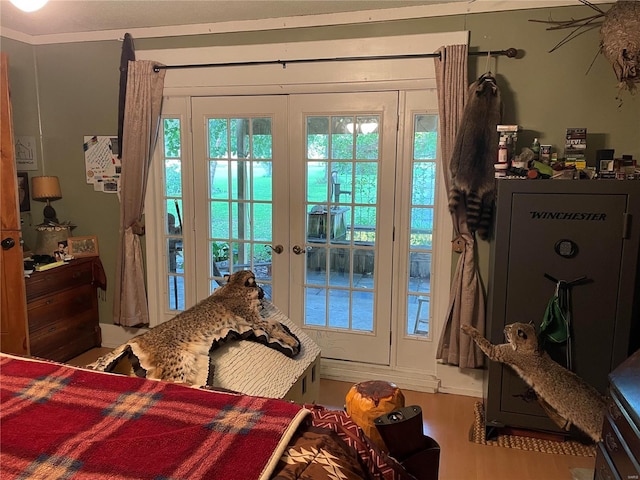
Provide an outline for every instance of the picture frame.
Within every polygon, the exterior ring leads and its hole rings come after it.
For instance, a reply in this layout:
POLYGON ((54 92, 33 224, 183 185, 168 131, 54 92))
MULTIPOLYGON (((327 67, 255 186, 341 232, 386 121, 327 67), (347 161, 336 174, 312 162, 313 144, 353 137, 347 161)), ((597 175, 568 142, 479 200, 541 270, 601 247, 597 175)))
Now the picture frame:
POLYGON ((69 237, 67 240, 68 246, 68 254, 75 258, 91 257, 99 255, 98 239, 94 234, 90 236, 69 237))
POLYGON ((28 172, 17 172, 17 182, 19 202, 19 209, 21 213, 30 211, 30 198, 29 181, 28 172))

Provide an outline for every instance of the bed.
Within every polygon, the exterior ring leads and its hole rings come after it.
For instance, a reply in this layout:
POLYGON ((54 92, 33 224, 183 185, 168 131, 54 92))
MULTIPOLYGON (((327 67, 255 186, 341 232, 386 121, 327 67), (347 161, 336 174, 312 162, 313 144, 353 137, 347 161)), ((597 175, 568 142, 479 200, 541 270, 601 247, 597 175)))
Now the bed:
POLYGON ((190 479, 250 480, 255 479, 366 479, 409 480, 414 479, 400 465, 375 447, 343 411, 331 410, 315 405, 302 405, 279 399, 216 391, 167 382, 95 371, 39 359, 0 354, 0 461, 3 479, 190 479))

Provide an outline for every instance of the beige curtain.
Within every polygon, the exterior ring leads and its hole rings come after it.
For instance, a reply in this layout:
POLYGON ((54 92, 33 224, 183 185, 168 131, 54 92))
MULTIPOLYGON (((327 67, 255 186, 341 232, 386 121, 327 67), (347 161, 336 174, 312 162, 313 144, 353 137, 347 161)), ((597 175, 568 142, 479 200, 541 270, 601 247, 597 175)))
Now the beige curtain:
POLYGON ((149 167, 158 135, 165 71, 153 72, 153 68, 158 62, 146 61, 130 61, 128 67, 127 88, 124 119, 122 153, 120 225, 118 254, 116 261, 116 269, 114 307, 114 323, 125 326, 136 326, 149 324, 149 319, 140 236, 144 234, 142 219, 149 167))
MULTIPOLYGON (((452 248, 460 254, 451 288, 448 312, 438 345, 437 358, 445 363, 459 366, 463 368, 476 368, 483 365, 483 354, 470 337, 461 333, 460 327, 463 323, 475 326, 483 335, 485 328, 485 301, 475 261, 475 239, 467 227, 464 205, 461 201, 457 210, 452 213, 452 218, 455 235, 452 248)), ((435 57, 435 62, 440 124, 440 143, 443 162, 446 167, 441 169, 445 177, 445 184, 448 192, 450 187, 449 163, 454 150, 458 126, 463 114, 468 89, 467 78, 467 67, 468 49, 467 45, 454 45, 439 48, 440 57, 435 57)))

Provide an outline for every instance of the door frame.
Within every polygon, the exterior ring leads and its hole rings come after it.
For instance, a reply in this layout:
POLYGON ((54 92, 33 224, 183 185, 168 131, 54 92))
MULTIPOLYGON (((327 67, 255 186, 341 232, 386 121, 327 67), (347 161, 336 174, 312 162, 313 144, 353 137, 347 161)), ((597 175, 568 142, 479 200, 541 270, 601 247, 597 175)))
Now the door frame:
MULTIPOLYGON (((327 68, 328 63, 290 64, 286 69, 279 65, 167 70, 164 92, 167 97, 184 97, 206 95, 256 95, 292 93, 344 92, 394 90, 405 91, 436 88, 434 60, 430 58, 406 58, 402 59, 340 61, 340 69, 327 68)), ((154 50, 144 50, 137 52, 138 59, 153 60, 166 65, 211 63, 213 58, 218 62, 259 61, 317 58, 357 57, 432 53, 443 45, 468 44, 469 31, 323 41, 269 44, 269 48, 252 45, 154 50)), ((395 363, 397 343, 393 342, 391 367, 375 367, 348 362, 323 361, 321 371, 322 377, 353 381, 369 380, 372 375, 417 391, 437 391, 440 383, 438 377, 442 369, 434 358, 419 358, 414 367, 400 366, 395 363)), ((451 270, 450 236, 443 233, 434 242, 434 249, 442 253, 434 261, 432 275, 443 288, 440 292, 433 291, 433 338, 438 340, 447 313, 451 270)), ((103 332, 103 344, 116 346, 136 334, 139 330, 105 325, 103 332)), ((147 218, 155 214, 150 187, 147 196, 147 218)), ((154 239, 147 235, 147 259, 155 250, 154 239)), ((447 219, 446 200, 440 204, 446 211, 436 213, 442 218, 447 219)), ((447 196, 440 188, 439 200, 447 196)), ((459 374, 446 371, 449 377, 459 374)), ((471 385, 473 391, 482 388, 471 385)), ((403 122, 402 111, 399 124, 403 122)))

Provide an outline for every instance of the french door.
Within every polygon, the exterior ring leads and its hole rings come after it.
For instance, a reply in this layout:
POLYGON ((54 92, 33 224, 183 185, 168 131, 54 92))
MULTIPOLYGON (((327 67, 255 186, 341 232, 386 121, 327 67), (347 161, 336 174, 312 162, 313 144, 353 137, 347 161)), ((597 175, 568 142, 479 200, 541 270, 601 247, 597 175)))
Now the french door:
POLYGON ((291 316, 301 320, 305 330, 321 347, 323 357, 387 365, 390 359, 391 280, 393 241, 393 224, 398 92, 296 95, 290 97, 289 114, 290 124, 291 218, 296 220, 291 224, 291 316))
POLYGON ((191 108, 193 142, 194 210, 196 287, 198 298, 204 298, 215 288, 224 274, 246 268, 252 269, 272 300, 315 339, 326 357, 387 365, 390 359, 391 277, 377 272, 390 272, 393 224, 379 220, 393 218, 393 202, 398 92, 375 93, 193 98, 191 108))

